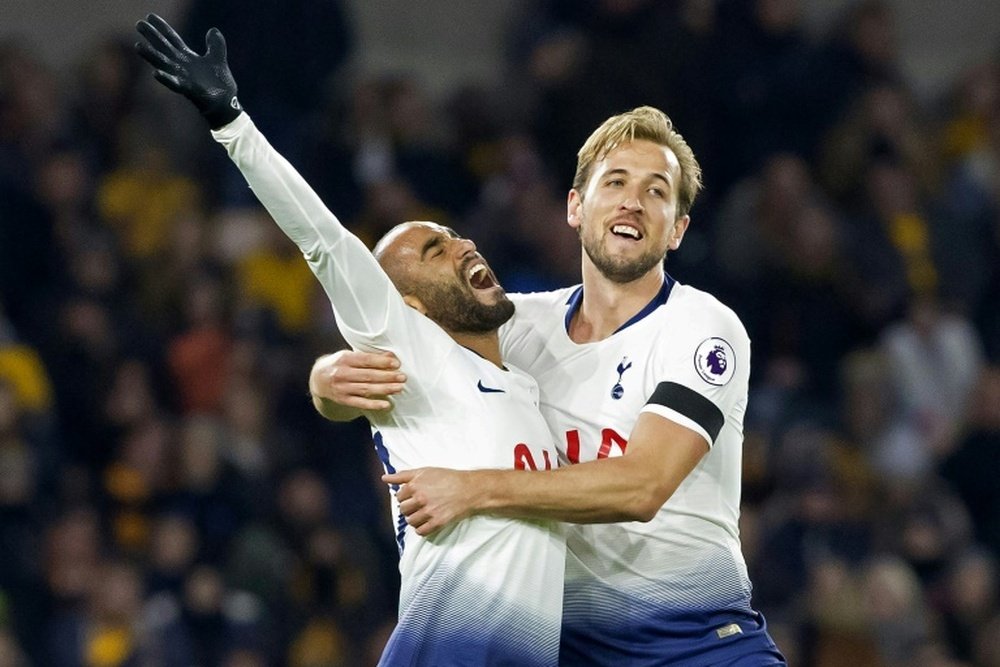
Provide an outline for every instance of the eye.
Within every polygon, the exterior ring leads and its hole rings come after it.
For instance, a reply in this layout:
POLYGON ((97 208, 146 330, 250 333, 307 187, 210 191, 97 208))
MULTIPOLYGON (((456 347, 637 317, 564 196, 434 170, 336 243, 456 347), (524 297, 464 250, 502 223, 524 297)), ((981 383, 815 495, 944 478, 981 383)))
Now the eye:
POLYGON ((611 179, 607 181, 606 185, 616 187, 620 187, 624 185, 624 180, 619 178, 611 179))
POLYGON ((657 198, 661 198, 665 197, 665 192, 661 188, 657 187, 652 187, 647 191, 657 198))

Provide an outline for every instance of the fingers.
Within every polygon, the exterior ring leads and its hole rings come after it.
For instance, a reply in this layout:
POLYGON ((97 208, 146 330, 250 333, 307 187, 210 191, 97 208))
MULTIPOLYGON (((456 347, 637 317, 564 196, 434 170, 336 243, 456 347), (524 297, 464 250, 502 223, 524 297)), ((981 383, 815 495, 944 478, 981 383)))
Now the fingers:
POLYGON ((392 408, 392 404, 388 397, 402 392, 404 385, 400 382, 379 382, 371 383, 369 376, 361 376, 360 381, 354 382, 339 375, 333 377, 319 378, 312 379, 310 390, 313 395, 341 406, 364 410, 384 410, 392 408))
POLYGON ((224 36, 218 29, 213 27, 207 32, 205 41, 206 43, 206 57, 212 58, 223 62, 227 60, 227 48, 224 36))
POLYGON ((161 70, 175 70, 177 66, 176 62, 160 51, 152 47, 148 42, 141 41, 135 43, 135 48, 138 53, 142 57, 154 67, 161 70))
POLYGON ((431 515, 426 509, 423 502, 415 496, 415 493, 411 490, 411 486, 407 484, 403 484, 396 492, 396 496, 398 503, 399 511, 410 525, 416 528, 421 526, 431 519, 431 515))
MULTIPOLYGON (((413 494, 407 485, 403 484, 396 491, 396 497, 401 506, 406 501, 411 499, 413 494)), ((413 511, 411 508, 411 512, 413 511)))
POLYGON ((421 469, 413 469, 384 474, 381 478, 383 482, 393 485, 399 485, 396 491, 396 498, 399 504, 399 510, 405 518, 407 523, 420 535, 426 537, 438 531, 448 523, 434 517, 435 512, 428 510, 425 504, 427 499, 422 496, 418 497, 413 485, 408 483, 421 473, 421 469))
POLYGON ((417 534, 423 537, 428 537, 439 531, 443 526, 439 526, 434 523, 426 523, 421 526, 416 530, 417 534))
POLYGON ((314 394, 345 406, 362 409, 386 409, 392 406, 384 398, 401 392, 407 379, 405 374, 398 371, 400 361, 391 353, 373 353, 353 351, 341 351, 317 360, 310 374, 310 388, 314 394))
MULTIPOLYGON (((420 535, 425 537, 438 531, 447 524, 434 519, 431 513, 415 506, 408 507, 407 510, 402 510, 401 504, 401 510, 408 524, 420 535)), ((414 502, 411 499, 410 503, 414 502)))
POLYGON ((166 57, 171 58, 176 61, 180 59, 182 53, 154 26, 146 21, 139 21, 136 25, 136 29, 146 40, 152 49, 160 52, 166 57))
POLYGON ((364 398, 356 396, 351 396, 345 398, 338 404, 348 408, 352 408, 358 410, 369 411, 373 411, 377 412, 391 409, 393 406, 389 400, 381 399, 364 398))
MULTIPOLYGON (((422 517, 418 517, 419 525, 412 525, 419 536, 427 537, 439 531, 444 526, 439 523, 434 521, 429 518, 422 517)), ((410 521, 408 517, 407 521, 410 521)))
POLYGON ((363 352, 355 352, 345 353, 342 357, 351 359, 351 366, 361 368, 366 368, 374 370, 397 370, 400 366, 400 362, 394 353, 388 351, 375 353, 363 352))
POLYGON ((154 78, 172 91, 184 94, 186 85, 181 76, 186 76, 185 57, 179 49, 187 50, 184 44, 165 21, 154 14, 149 14, 146 21, 139 21, 136 25, 136 30, 146 39, 136 43, 135 47, 140 55, 155 68, 154 78))
MULTIPOLYGON (((412 480, 416 473, 415 471, 409 470, 392 473, 389 473, 382 475, 381 479, 384 483, 402 485, 412 480)), ((410 494, 408 490, 404 492, 401 488, 400 493, 406 493, 404 499, 410 497, 410 494)), ((398 494, 396 498, 400 498, 398 494)))
POLYGON ((428 517, 422 513, 417 513, 406 516, 407 523, 416 530, 419 534, 424 535, 421 531, 430 529, 429 521, 429 517, 428 517))
MULTIPOLYGON (((399 507, 400 511, 409 523, 411 518, 415 516, 419 513, 424 514, 420 511, 424 508, 419 504, 421 503, 414 498, 408 498, 400 503, 399 507)), ((425 521, 417 519, 418 523, 422 523, 425 521)))
POLYGON ((359 369, 352 367, 336 367, 319 372, 316 377, 311 378, 311 388, 314 394, 343 406, 359 409, 385 410, 392 407, 386 397, 402 393, 406 375, 396 371, 359 369))
POLYGON ((331 368, 327 371, 331 386, 336 388, 351 389, 347 393, 370 396, 397 393, 402 390, 402 385, 406 380, 406 375, 398 370, 364 367, 360 367, 353 365, 338 365, 331 368))
POLYGON ((400 369, 400 363, 397 357, 391 352, 364 352, 363 351, 343 351, 324 357, 322 361, 317 363, 317 366, 326 368, 334 375, 342 374, 352 380, 365 381, 369 378, 380 381, 404 381, 392 379, 392 374, 400 369))
POLYGON ((411 508, 411 514, 404 513, 407 524, 411 526, 418 534, 425 537, 436 532, 442 528, 444 524, 434 520, 430 513, 424 511, 411 508))
POLYGON ((158 15, 152 13, 147 16, 148 23, 153 27, 175 48, 180 51, 190 51, 190 50, 180 36, 176 32, 171 25, 158 15))
POLYGON ((347 397, 372 398, 394 395, 400 393, 404 387, 401 381, 397 381, 397 374, 392 374, 385 376, 377 376, 367 373, 361 375, 357 380, 351 381, 346 378, 341 378, 335 385, 331 383, 339 394, 343 394, 347 397))

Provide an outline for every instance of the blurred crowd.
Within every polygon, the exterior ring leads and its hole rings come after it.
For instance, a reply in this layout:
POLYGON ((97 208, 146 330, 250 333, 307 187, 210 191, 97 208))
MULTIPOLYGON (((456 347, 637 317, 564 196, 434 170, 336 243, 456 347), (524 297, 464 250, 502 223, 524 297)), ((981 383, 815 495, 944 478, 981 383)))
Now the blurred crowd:
MULTIPOLYGON (((181 22, 183 37, 200 48, 207 27, 222 29, 245 108, 345 223, 369 244, 403 219, 435 219, 474 239, 509 291, 549 289, 579 281, 579 243, 565 223, 565 202, 579 145, 606 116, 646 103, 666 110, 702 161, 707 185, 682 249, 669 257, 667 270, 680 281, 710 291, 734 309, 750 330, 754 354, 744 456, 743 544, 759 607, 791 665, 826 667, 996 667, 1000 660, 1000 56, 967 68, 940 97, 919 99, 901 71, 892 8, 880 0, 855 1, 818 37, 804 31, 796 0, 533 0, 509 27, 502 86, 469 82, 436 99, 407 69, 362 77, 351 67, 357 32, 346 6, 332 0, 257 0, 251 13, 234 0, 192 1, 181 22)), ((374 664, 394 620, 398 574, 387 497, 365 423, 329 424, 313 413, 305 384, 314 357, 343 347, 324 296, 295 248, 268 219, 194 110, 157 86, 131 47, 131 20, 94 46, 70 70, 52 71, 24 41, 0 39, 0 666, 192 665, 326 667, 374 664)))

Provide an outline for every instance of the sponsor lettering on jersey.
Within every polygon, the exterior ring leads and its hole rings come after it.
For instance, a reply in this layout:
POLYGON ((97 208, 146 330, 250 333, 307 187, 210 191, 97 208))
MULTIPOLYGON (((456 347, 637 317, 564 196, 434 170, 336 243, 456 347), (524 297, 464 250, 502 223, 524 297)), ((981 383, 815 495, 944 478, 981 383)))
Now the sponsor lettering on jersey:
MULTIPOLYGON (((537 470, 539 469, 528 445, 519 442, 514 449, 514 468, 518 470, 537 470)), ((552 466, 548 450, 542 450, 544 466, 543 470, 551 470, 552 466)))
MULTIPOLYGON (((627 439, 611 428, 605 428, 601 430, 601 443, 597 453, 596 459, 604 459, 610 456, 612 445, 617 445, 622 455, 624 455, 627 447, 627 439)), ((566 451, 567 458, 571 464, 580 463, 580 437, 579 430, 573 429, 565 432, 567 446, 566 451)))

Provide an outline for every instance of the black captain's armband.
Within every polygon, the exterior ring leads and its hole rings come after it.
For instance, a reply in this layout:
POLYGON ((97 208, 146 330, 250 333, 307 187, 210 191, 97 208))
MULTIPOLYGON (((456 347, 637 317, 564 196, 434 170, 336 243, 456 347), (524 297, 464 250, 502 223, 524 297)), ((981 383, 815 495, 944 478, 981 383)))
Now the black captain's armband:
POLYGON ((681 414, 695 422, 705 430, 713 443, 716 439, 725 421, 722 411, 711 401, 690 388, 674 382, 660 382, 646 404, 662 405, 681 414))

